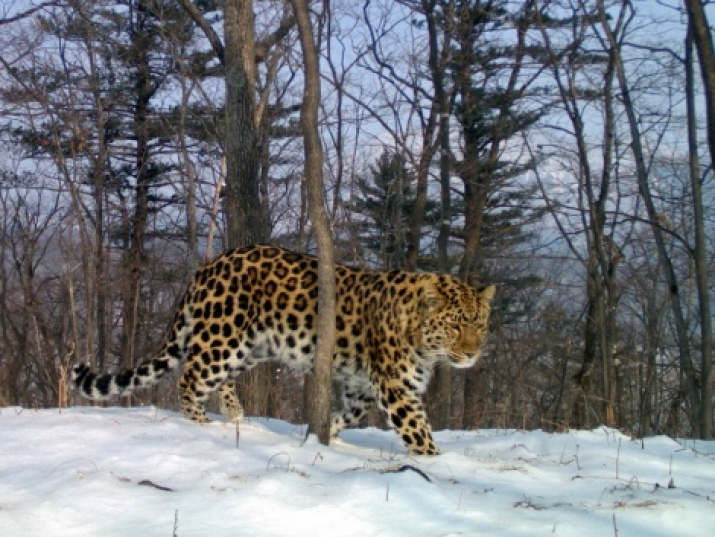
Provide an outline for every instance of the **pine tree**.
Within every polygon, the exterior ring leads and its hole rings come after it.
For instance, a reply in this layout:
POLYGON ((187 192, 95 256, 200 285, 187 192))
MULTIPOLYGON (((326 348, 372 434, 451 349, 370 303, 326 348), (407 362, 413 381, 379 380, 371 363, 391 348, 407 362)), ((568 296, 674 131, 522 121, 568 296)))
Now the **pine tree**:
MULTIPOLYGON (((357 221, 358 235, 362 246, 370 255, 370 261, 378 268, 386 270, 401 269, 404 265, 407 245, 406 236, 415 201, 414 184, 414 173, 407 168, 405 158, 399 154, 386 149, 369 168, 367 176, 356 178, 357 195, 355 201, 348 206, 357 221)), ((430 202, 427 207, 428 223, 430 214, 434 217, 435 202, 430 202)))
MULTIPOLYGON (((443 222, 448 220, 451 234, 441 233, 440 246, 443 267, 452 271, 456 265, 459 277, 471 283, 489 281, 509 290, 499 296, 514 296, 519 286, 533 282, 533 277, 520 278, 522 282, 508 281, 508 276, 522 272, 510 269, 500 257, 528 239, 527 225, 540 216, 529 204, 534 189, 520 180, 526 172, 525 165, 509 159, 504 149, 539 120, 545 109, 528 104, 528 99, 542 90, 536 86, 532 62, 524 61, 532 50, 527 47, 526 33, 533 23, 533 2, 528 2, 515 6, 505 1, 443 0, 439 5, 441 31, 452 36, 449 66, 445 73, 453 105, 453 112, 461 146, 451 154, 451 169, 453 178, 447 186, 449 197, 442 196, 449 204, 449 209, 444 211, 443 222)), ((455 377, 455 381, 443 380, 430 388, 430 399, 445 407, 431 414, 449 417, 472 416, 468 425, 477 424, 481 376, 479 370, 475 368, 466 372, 464 391, 460 389, 461 376, 455 377)), ((451 426, 449 418, 440 425, 451 426)))

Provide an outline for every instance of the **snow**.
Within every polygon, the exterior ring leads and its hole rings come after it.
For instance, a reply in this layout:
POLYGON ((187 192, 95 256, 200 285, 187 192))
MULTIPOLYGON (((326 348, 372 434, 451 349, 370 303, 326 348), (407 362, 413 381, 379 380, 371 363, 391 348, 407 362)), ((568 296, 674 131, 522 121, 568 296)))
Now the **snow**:
POLYGON ((409 457, 393 432, 370 429, 346 431, 327 448, 311 438, 304 442, 305 427, 274 420, 248 419, 241 424, 238 449, 234 425, 217 422, 199 426, 174 413, 152 408, 106 408, 84 407, 35 411, 13 407, 0 409, 0 537, 123 536, 441 536, 462 535, 529 536, 712 536, 715 525, 715 442, 678 441, 662 436, 635 441, 610 428, 553 433, 508 430, 440 431, 434 436, 443 453, 437 457, 409 457))

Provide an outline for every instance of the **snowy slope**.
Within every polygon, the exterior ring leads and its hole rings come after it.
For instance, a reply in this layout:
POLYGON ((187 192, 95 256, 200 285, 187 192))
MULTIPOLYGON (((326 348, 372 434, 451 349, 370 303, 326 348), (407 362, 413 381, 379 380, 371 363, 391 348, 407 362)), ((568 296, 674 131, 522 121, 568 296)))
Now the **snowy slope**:
POLYGON ((559 434, 495 430, 438 432, 435 437, 444 454, 435 458, 407 457, 395 433, 373 429, 343 432, 340 439, 328 448, 310 440, 303 445, 304 428, 273 420, 248 420, 241 425, 238 450, 234 426, 220 423, 198 426, 173 413, 149 408, 134 409, 85 407, 61 410, 0 409, 0 537, 163 536, 432 536, 467 535, 524 536, 715 536, 715 442, 680 443, 665 437, 647 438, 642 444, 609 429, 559 434))

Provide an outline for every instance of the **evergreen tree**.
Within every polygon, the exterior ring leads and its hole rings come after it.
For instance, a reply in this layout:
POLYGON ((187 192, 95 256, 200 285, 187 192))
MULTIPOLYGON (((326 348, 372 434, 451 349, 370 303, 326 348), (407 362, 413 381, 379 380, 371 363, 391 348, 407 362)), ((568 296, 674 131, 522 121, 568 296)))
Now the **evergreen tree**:
MULTIPOLYGON (((406 236, 415 201, 414 184, 414 173, 407 168, 405 158, 399 154, 386 149, 369 168, 368 176, 355 178, 358 192, 356 199, 349 207, 357 222, 358 236, 362 247, 370 254, 370 261, 378 268, 387 270, 392 269, 400 269, 404 266, 406 251, 406 236)), ((434 213, 435 203, 430 201, 427 208, 427 214, 434 213)))
POLYGON ((547 109, 528 102, 543 89, 533 86, 533 71, 525 67, 527 53, 526 37, 529 27, 533 24, 532 5, 528 1, 516 11, 510 11, 507 2, 465 0, 456 3, 451 23, 455 31, 452 73, 455 97, 455 114, 461 135, 461 155, 455 156, 453 168, 463 184, 463 190, 457 190, 457 198, 452 201, 464 217, 462 224, 455 229, 455 234, 464 244, 464 256, 460 263, 460 275, 466 279, 482 273, 483 248, 496 242, 501 248, 527 238, 521 235, 523 226, 534 218, 534 212, 529 210, 528 201, 533 196, 533 185, 524 184, 525 166, 504 156, 504 149, 517 137, 534 125, 547 109))

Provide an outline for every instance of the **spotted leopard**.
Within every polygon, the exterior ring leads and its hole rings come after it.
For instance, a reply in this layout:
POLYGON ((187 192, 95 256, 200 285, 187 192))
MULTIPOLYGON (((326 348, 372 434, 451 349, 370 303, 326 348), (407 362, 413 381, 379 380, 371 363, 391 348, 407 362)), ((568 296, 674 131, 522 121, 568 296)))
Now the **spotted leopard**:
MULTIPOLYGON (((73 386, 89 399, 100 400, 115 394, 123 395, 152 384, 183 363, 181 412, 198 423, 207 421, 204 405, 210 393, 219 390, 221 413, 229 420, 241 420, 243 413, 232 382, 240 373, 265 360, 276 359, 296 369, 310 369, 316 344, 317 258, 272 246, 257 245, 229 251, 198 270, 181 302, 166 341, 158 353, 135 368, 114 374, 94 374, 85 363, 74 366, 72 373, 73 386)), ((469 367, 479 359, 485 339, 494 287, 474 288, 451 276, 400 271, 387 272, 362 270, 336 265, 337 336, 333 360, 334 378, 343 383, 343 410, 332 415, 331 432, 334 436, 343 428, 355 426, 375 402, 412 454, 438 454, 420 395, 424 393, 436 362, 442 358, 458 369, 469 367)))

